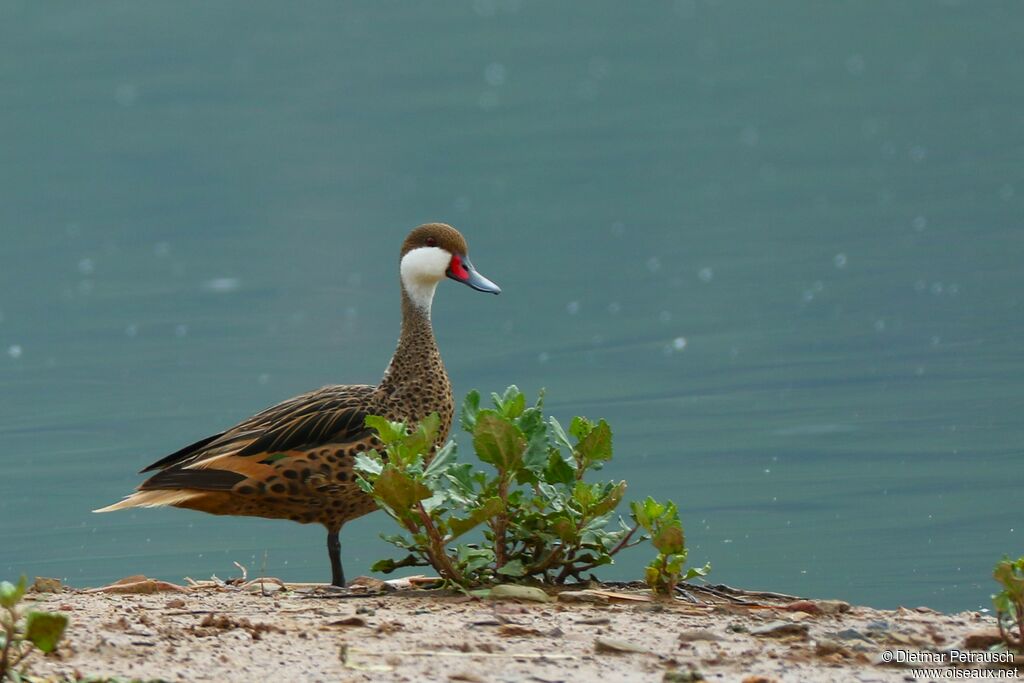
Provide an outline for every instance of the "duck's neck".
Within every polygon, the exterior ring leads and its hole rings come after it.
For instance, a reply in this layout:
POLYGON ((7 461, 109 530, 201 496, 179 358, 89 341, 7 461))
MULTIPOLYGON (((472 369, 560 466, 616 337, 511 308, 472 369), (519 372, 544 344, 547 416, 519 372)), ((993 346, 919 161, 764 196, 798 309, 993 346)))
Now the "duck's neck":
POLYGON ((401 393, 400 389, 404 386, 419 384, 418 380, 440 375, 447 379, 432 329, 430 318, 430 301, 422 302, 414 301, 402 284, 402 322, 400 338, 395 352, 378 388, 388 394, 401 393))

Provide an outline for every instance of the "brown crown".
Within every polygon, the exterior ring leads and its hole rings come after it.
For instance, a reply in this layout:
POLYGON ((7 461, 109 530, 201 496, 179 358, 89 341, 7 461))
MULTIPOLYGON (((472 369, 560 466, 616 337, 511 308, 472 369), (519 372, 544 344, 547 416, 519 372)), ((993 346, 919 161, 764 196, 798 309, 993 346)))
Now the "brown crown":
POLYGON ((454 228, 444 223, 430 223, 419 226, 411 231, 402 245, 401 256, 416 248, 434 246, 444 249, 453 254, 466 255, 468 251, 468 247, 464 237, 454 228))

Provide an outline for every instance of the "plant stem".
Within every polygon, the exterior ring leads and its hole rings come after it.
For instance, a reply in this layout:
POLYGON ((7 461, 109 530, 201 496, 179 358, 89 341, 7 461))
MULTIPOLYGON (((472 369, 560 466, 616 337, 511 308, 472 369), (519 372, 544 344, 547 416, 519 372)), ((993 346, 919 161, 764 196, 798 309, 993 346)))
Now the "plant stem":
POLYGON ((1004 612, 997 612, 997 626, 1001 637, 1004 643, 1011 646, 1011 637, 1009 633, 1005 630, 1004 625, 1004 612))
POLYGON ((563 561, 563 568, 554 581, 559 584, 564 583, 566 579, 572 576, 579 580, 579 573, 583 569, 575 569, 574 565, 576 553, 576 549, 572 548, 563 561))
MULTIPOLYGON (((567 567, 559 576, 557 581, 561 582, 570 575, 574 575, 578 578, 580 573, 594 569, 599 565, 595 562, 570 570, 572 562, 567 562, 567 567)), ((608 553, 609 556, 613 556, 620 551, 632 545, 628 543, 639 528, 639 524, 630 529, 627 533, 608 553)), ((634 546, 642 541, 637 541, 634 546)))
POLYGON ((445 550, 443 541, 432 520, 420 501, 417 501, 417 508, 425 530, 431 541, 429 551, 434 565, 444 577, 460 585, 464 585, 465 580, 461 573, 453 566, 445 550))
POLYGON ((616 544, 608 554, 613 556, 624 548, 628 547, 628 543, 632 537, 639 529, 639 525, 636 525, 628 531, 626 535, 616 544))
POLYGON ((558 561, 563 551, 563 546, 555 546, 546 558, 530 566, 527 570, 525 574, 527 576, 539 573, 545 572, 558 561))
POLYGON ((658 585, 654 589, 656 593, 671 594, 674 589, 674 585, 670 585, 671 582, 668 570, 667 572, 668 555, 664 553, 659 553, 658 558, 661 561, 658 570, 658 585))
POLYGON ((502 512, 498 514, 495 518, 493 527, 495 535, 494 546, 495 544, 495 571, 504 566, 507 562, 505 548, 508 514, 508 481, 506 472, 502 472, 499 480, 498 493, 502 503, 502 512))

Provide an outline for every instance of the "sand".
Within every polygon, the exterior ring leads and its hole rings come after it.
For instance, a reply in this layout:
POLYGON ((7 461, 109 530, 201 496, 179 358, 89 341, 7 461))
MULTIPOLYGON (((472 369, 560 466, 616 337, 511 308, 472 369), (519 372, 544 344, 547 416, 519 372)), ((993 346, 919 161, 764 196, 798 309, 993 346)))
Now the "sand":
MULTIPOLYGON (((688 681, 915 681, 908 666, 884 663, 885 652, 948 654, 951 649, 964 650, 967 641, 983 647, 994 626, 993 618, 977 613, 941 614, 922 607, 885 611, 833 601, 798 601, 769 594, 690 591, 691 600, 655 601, 640 586, 604 586, 571 598, 601 602, 482 600, 449 591, 413 589, 394 590, 371 578, 349 593, 300 583, 283 588, 270 580, 229 584, 219 581, 183 586, 139 580, 103 590, 60 589, 52 593, 32 593, 26 598, 46 610, 64 612, 71 620, 65 639, 55 654, 31 658, 31 673, 41 677, 106 676, 169 681, 496 681, 688 681)), ((1007 667, 1024 671, 1020 655, 1014 663, 1003 665, 969 664, 991 675, 1005 675, 1007 667)))

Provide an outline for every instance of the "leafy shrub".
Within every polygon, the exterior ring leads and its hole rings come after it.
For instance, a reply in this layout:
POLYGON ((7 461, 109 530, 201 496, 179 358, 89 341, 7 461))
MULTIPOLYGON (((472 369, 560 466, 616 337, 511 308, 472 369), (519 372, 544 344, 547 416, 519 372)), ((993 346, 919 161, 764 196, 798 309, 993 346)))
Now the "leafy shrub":
POLYGON ((535 580, 554 584, 583 579, 583 574, 610 563, 616 554, 645 540, 635 537, 641 526, 664 535, 665 557, 656 576, 667 586, 674 569, 677 581, 685 558, 681 528, 674 504, 659 508, 660 512, 645 515, 646 524, 627 524, 620 518, 614 528, 608 528, 626 490, 626 482, 588 483, 584 476, 612 458, 612 430, 606 422, 574 417, 567 432, 554 418, 544 419, 541 396, 532 407, 514 385, 502 395, 492 394, 494 408, 481 408, 478 392, 468 394, 461 409, 461 426, 470 433, 477 459, 489 466, 486 472, 456 461, 456 445, 450 441, 430 459, 440 420, 432 414, 413 429, 380 417, 367 417, 366 425, 376 429, 384 445, 384 453, 369 452, 356 458, 359 484, 406 532, 383 538, 408 553, 404 559, 379 561, 372 570, 388 572, 402 566, 432 566, 443 579, 465 587, 509 580, 535 580), (482 532, 483 544, 456 541, 478 527, 482 532), (677 535, 661 529, 677 528, 677 535), (668 518, 675 516, 674 528, 668 518))
POLYGON ((1024 652, 1024 555, 1015 561, 1005 558, 995 566, 993 577, 1004 587, 1001 592, 993 596, 993 601, 996 611, 999 630, 1007 646, 1024 652))
POLYGON ((26 577, 22 576, 16 585, 6 581, 0 582, 0 648, 0 680, 20 681, 24 672, 24 661, 36 649, 46 653, 54 650, 62 636, 67 624, 67 617, 61 614, 36 611, 29 611, 25 615, 20 603, 26 591, 26 577), (20 664, 23 669, 15 670, 20 664))

